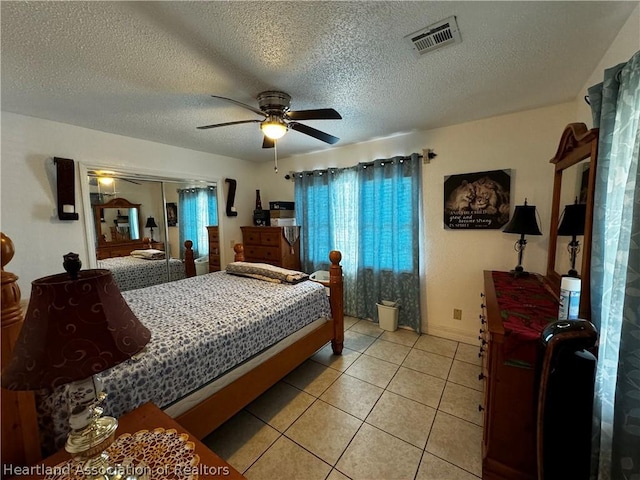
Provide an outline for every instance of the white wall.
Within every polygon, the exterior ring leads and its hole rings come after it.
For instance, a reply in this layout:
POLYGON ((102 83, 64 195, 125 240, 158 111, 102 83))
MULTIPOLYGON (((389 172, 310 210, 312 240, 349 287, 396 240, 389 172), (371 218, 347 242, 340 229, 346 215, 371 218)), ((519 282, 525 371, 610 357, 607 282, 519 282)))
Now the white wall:
POLYGON ((89 265, 86 227, 80 190, 80 177, 76 175, 76 207, 80 214, 80 221, 61 221, 57 219, 55 171, 52 161, 53 156, 68 158, 94 165, 105 165, 116 168, 168 175, 178 178, 203 178, 220 180, 224 194, 220 197, 223 213, 227 189, 223 178, 233 178, 237 180, 236 206, 239 213, 238 217, 220 216, 222 230, 224 263, 233 259, 230 241, 241 241, 240 226, 250 224, 258 182, 253 173, 255 164, 245 161, 82 128, 55 122, 2 112, 1 151, 1 190, 0 229, 13 240, 17 253, 6 269, 20 276, 19 284, 24 299, 30 295, 30 282, 43 276, 62 272, 62 255, 71 251, 79 253, 84 265, 89 265))
MULTIPOLYGON (((517 263, 517 253, 512 249, 517 237, 497 230, 473 231, 445 230, 443 226, 443 182, 446 175, 505 169, 512 169, 512 208, 526 199, 537 207, 542 231, 549 232, 553 174, 553 168, 549 161, 554 155, 564 127, 574 120, 575 103, 565 104, 487 119, 434 130, 418 132, 279 160, 280 173, 274 176, 271 165, 262 165, 263 177, 272 177, 268 185, 263 185, 263 201, 293 199, 294 182, 283 179, 286 172, 334 166, 350 166, 359 162, 408 154, 430 148, 438 155, 430 164, 423 165, 424 257, 426 272, 424 297, 427 305, 422 318, 423 330, 429 333, 470 342, 477 341, 481 298, 480 293, 483 289, 483 270, 511 270, 517 263), (453 308, 463 309, 462 321, 452 319, 453 308)), ((548 234, 540 237, 529 237, 523 263, 527 270, 544 274, 546 270, 548 234)))

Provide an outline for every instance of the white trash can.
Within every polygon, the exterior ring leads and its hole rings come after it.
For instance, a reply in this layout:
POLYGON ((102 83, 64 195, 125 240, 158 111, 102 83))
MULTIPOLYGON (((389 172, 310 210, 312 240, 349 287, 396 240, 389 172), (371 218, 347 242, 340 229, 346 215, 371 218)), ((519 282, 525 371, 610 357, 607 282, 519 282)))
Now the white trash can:
POLYGON ((203 275, 209 273, 209 257, 207 256, 203 256, 196 259, 195 258, 194 264, 195 262, 196 275, 203 275))
POLYGON ((393 331, 397 330, 398 322, 398 303, 396 302, 383 300, 381 303, 377 303, 378 318, 379 322, 379 327, 385 330, 389 331, 393 331))

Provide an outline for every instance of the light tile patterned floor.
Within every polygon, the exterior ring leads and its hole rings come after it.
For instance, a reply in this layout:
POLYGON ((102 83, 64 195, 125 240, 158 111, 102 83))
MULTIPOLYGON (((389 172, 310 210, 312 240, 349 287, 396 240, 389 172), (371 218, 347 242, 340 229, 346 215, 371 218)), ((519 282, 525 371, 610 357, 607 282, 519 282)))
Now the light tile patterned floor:
POLYGON ((420 336, 408 330, 383 331, 370 321, 345 318, 345 348, 342 356, 333 356, 328 345, 204 440, 206 444, 251 480, 271 480, 277 478, 295 480, 477 480, 481 475, 482 416, 477 408, 482 401, 482 385, 478 378, 480 371, 478 347, 427 335, 420 336))

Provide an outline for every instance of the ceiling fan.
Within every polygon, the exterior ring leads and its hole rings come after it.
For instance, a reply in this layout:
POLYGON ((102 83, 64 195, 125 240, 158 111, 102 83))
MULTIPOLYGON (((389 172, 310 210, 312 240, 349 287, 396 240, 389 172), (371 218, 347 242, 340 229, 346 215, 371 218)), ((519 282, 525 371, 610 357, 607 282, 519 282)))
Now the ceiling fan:
POLYGON ((294 130, 330 144, 338 143, 339 138, 298 122, 300 120, 342 119, 341 115, 335 110, 330 108, 322 109, 290 111, 290 95, 279 91, 266 91, 258 94, 257 98, 259 109, 226 97, 212 95, 212 97, 224 100, 233 103, 264 117, 263 119, 243 120, 196 127, 200 129, 207 129, 246 123, 259 123, 264 136, 262 148, 273 148, 276 140, 280 138, 290 129, 294 130))

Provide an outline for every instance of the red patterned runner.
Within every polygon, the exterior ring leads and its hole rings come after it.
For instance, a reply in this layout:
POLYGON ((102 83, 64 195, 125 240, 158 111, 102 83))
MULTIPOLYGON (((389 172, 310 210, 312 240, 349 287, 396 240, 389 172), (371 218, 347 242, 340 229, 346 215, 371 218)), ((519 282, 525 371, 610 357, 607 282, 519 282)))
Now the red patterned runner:
POLYGON ((492 274, 499 308, 505 331, 504 356, 506 362, 527 368, 534 368, 538 355, 537 351, 540 333, 548 323, 557 320, 559 304, 544 286, 540 277, 534 274, 524 277, 515 278, 510 273, 493 271, 492 274))

